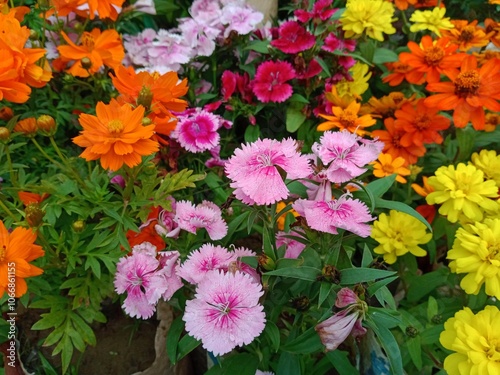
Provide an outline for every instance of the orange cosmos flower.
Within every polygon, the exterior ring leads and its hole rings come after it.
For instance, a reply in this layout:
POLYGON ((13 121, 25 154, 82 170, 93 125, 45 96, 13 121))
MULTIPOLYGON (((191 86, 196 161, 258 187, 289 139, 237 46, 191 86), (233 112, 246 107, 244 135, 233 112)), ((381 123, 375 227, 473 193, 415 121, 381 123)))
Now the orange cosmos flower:
POLYGON ((11 293, 11 284, 16 298, 19 298, 27 292, 27 285, 24 279, 28 277, 37 276, 43 273, 43 270, 28 263, 44 255, 44 251, 39 245, 35 245, 36 235, 32 230, 20 227, 15 228, 11 233, 7 230, 2 221, 0 221, 0 299, 6 292, 11 293))
POLYGON ((55 14, 59 17, 65 17, 72 13, 76 13, 81 12, 77 9, 81 4, 82 0, 50 0, 51 7, 45 14, 46 18, 47 18, 55 14))
POLYGON ((400 157, 393 158, 391 154, 381 153, 378 158, 378 160, 372 163, 374 167, 373 173, 376 178, 381 178, 395 174, 397 174, 396 181, 401 183, 405 183, 408 181, 402 176, 407 176, 411 174, 411 171, 405 167, 406 162, 404 158, 400 157))
POLYGON ((379 140, 384 142, 384 147, 383 152, 391 155, 395 159, 398 157, 402 157, 405 161, 404 165, 414 164, 417 162, 418 158, 424 155, 426 151, 425 147, 422 145, 417 145, 413 144, 407 145, 402 144, 401 139, 406 135, 406 131, 404 129, 396 127, 394 118, 386 118, 384 122, 386 130, 374 130, 371 135, 374 138, 378 137, 379 140))
POLYGON ((443 138, 438 132, 449 128, 451 121, 447 118, 438 114, 437 108, 429 108, 425 106, 423 100, 419 100, 416 105, 408 104, 403 105, 401 109, 395 112, 395 126, 407 132, 401 137, 400 142, 404 147, 408 147, 412 145, 423 146, 424 143, 429 144, 433 143, 440 144, 443 142, 443 138))
POLYGON ((465 20, 451 20, 451 23, 456 27, 449 30, 441 30, 443 37, 448 37, 451 43, 459 45, 460 51, 466 51, 473 47, 485 47, 489 42, 490 36, 494 34, 494 32, 486 34, 483 28, 477 26, 478 21, 476 19, 470 23, 465 20))
MULTIPOLYGON (((87 14, 92 21, 97 13, 100 19, 106 18, 110 18, 114 22, 118 17, 117 7, 120 10, 125 0, 80 0, 80 5, 87 5, 88 9, 83 15, 85 18, 87 14)), ((80 10, 78 13, 79 14, 83 13, 80 10)))
POLYGON ((42 195, 34 193, 29 192, 19 191, 18 194, 19 199, 22 201, 25 206, 30 205, 28 204, 36 203, 40 204, 41 203, 50 196, 48 193, 43 193, 42 195))
MULTIPOLYGON (((447 74, 449 70, 457 71, 460 66, 463 59, 466 55, 461 53, 454 53, 458 49, 458 45, 450 43, 448 38, 441 38, 435 42, 428 34, 422 37, 420 45, 411 41, 408 44, 411 53, 405 52, 401 53, 399 57, 401 62, 406 64, 418 71, 420 75, 411 76, 410 79, 415 79, 419 82, 422 76, 427 83, 435 82, 439 82, 441 73, 447 74)), ((408 82, 415 83, 410 81, 408 82)))
POLYGON ((74 64, 68 69, 68 73, 80 77, 87 77, 91 74, 95 74, 104 65, 113 68, 117 67, 123 59, 125 54, 121 39, 116 30, 106 30, 102 32, 95 27, 91 32, 84 32, 81 37, 79 46, 73 43, 65 33, 61 31, 61 34, 68 45, 62 45, 57 47, 63 62, 68 63, 74 60, 74 64), (82 67, 82 59, 87 58, 90 62, 90 66, 88 70, 82 67))
POLYGON ((395 111, 400 108, 406 103, 411 103, 415 100, 416 94, 414 94, 408 98, 401 92, 392 92, 387 95, 377 99, 373 97, 369 99, 367 105, 364 105, 362 109, 362 113, 368 113, 379 115, 384 118, 393 116, 395 111))
POLYGON ((417 84, 421 84, 425 82, 423 76, 416 69, 405 63, 401 61, 390 63, 385 64, 391 73, 384 77, 382 80, 385 83, 389 83, 390 86, 397 86, 401 84, 405 80, 411 83, 417 84))
POLYGON ((82 113, 79 117, 79 121, 83 128, 82 134, 72 139, 76 145, 86 148, 80 156, 88 161, 100 159, 103 168, 115 171, 119 169, 125 164, 130 167, 138 165, 142 160, 142 156, 151 155, 159 149, 158 143, 150 139, 154 133, 154 125, 143 126, 142 122, 144 115, 144 107, 140 106, 134 109, 128 104, 121 105, 113 98, 108 106, 101 102, 96 105, 96 116, 82 113))
POLYGON ((453 115, 454 125, 460 128, 465 127, 470 120, 475 130, 483 130, 485 125, 485 116, 483 106, 492 111, 500 111, 500 72, 500 60, 494 59, 489 61, 479 68, 477 66, 477 61, 474 56, 470 55, 463 60, 460 72, 449 74, 450 82, 429 83, 426 88, 428 91, 439 93, 425 99, 426 106, 430 107, 434 107, 440 110, 449 110, 454 109, 453 115))
POLYGON ((485 118, 485 132, 491 132, 495 131, 495 130, 500 123, 500 114, 496 113, 493 113, 489 112, 491 113, 486 113, 485 118))
POLYGON ((328 121, 318 125, 317 130, 320 131, 326 131, 334 128, 338 128, 338 130, 348 130, 349 132, 357 134, 361 136, 368 133, 364 128, 374 125, 377 121, 367 114, 358 118, 358 114, 361 105, 355 101, 353 101, 344 109, 340 107, 332 107, 333 116, 320 114, 320 116, 330 121, 328 121))

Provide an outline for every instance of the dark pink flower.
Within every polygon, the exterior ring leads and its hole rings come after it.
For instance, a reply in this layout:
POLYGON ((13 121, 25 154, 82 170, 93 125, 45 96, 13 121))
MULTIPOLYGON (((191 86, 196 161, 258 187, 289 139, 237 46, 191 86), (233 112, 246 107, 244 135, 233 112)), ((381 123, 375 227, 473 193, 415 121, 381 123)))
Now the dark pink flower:
POLYGON ((326 51, 333 53, 341 51, 346 50, 353 52, 356 46, 356 42, 355 40, 339 38, 335 33, 331 32, 324 40, 324 44, 321 48, 326 51))
POLYGON ((279 61, 267 61, 259 64, 254 80, 252 89, 257 98, 262 102, 283 102, 291 96, 293 92, 292 86, 286 82, 296 77, 296 73, 291 64, 287 62, 279 61))
POLYGON ((312 19, 318 19, 322 21, 325 21, 331 17, 338 9, 326 9, 332 4, 333 0, 319 0, 314 3, 312 13, 305 10, 300 9, 294 10, 294 15, 303 23, 307 22, 312 19))
POLYGON ((307 64, 300 69, 296 66, 296 70, 297 78, 300 79, 306 79, 311 78, 317 75, 322 72, 322 68, 320 64, 315 60, 317 59, 313 59, 307 64))
POLYGON ((315 37, 296 21, 286 21, 279 28, 279 38, 270 42, 271 45, 285 53, 294 54, 304 51, 312 47, 316 41, 315 37))
POLYGON ((217 131, 219 129, 220 125, 219 119, 213 114, 207 111, 199 110, 194 113, 186 116, 179 116, 176 128, 172 133, 171 136, 178 141, 181 146, 187 150, 195 153, 204 151, 215 147, 219 144, 220 137, 217 131))

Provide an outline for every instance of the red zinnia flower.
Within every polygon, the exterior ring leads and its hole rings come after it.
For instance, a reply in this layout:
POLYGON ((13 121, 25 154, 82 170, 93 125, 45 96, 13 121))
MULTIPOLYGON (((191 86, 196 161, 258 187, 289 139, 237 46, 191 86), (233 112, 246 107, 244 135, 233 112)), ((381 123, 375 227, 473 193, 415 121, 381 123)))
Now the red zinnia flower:
POLYGON ((261 102, 283 102, 291 96, 293 92, 292 86, 286 82, 296 77, 296 73, 290 63, 281 61, 266 61, 259 65, 253 82, 253 92, 261 102))
POLYGON ((273 40, 270 44, 274 47, 286 53, 293 54, 304 51, 310 48, 314 45, 316 40, 314 36, 310 33, 302 26, 298 22, 292 21, 288 21, 279 26, 279 39, 273 40))

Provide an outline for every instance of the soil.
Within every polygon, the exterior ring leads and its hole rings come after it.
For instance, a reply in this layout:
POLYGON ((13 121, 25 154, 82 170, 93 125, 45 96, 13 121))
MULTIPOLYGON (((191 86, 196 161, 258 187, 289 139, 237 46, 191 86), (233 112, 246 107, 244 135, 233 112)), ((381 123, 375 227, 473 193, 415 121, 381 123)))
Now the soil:
MULTIPOLYGON (((130 375, 148 368, 153 362, 155 358, 154 339, 158 322, 155 317, 146 321, 132 319, 126 315, 118 304, 113 304, 103 311, 108 319, 107 323, 98 323, 92 326, 98 343, 95 347, 88 346, 83 354, 75 350, 73 357, 72 365, 74 372, 68 371, 69 374, 88 375, 130 375)), ((60 356, 52 356, 53 347, 42 347, 43 339, 51 332, 45 331, 36 331, 29 329, 40 317, 41 311, 30 309, 19 313, 19 319, 18 323, 21 359, 27 371, 37 374, 44 374, 39 353, 48 360, 58 373, 60 373, 60 356)))

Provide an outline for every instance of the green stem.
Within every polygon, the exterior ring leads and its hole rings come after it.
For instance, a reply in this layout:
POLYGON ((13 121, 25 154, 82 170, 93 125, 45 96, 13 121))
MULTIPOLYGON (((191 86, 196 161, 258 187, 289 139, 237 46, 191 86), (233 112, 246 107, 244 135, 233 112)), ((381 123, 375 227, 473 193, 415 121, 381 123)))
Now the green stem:
POLYGON ((63 165, 62 165, 51 157, 45 151, 36 140, 35 138, 31 138, 31 139, 33 143, 45 158, 46 158, 52 163, 62 169, 65 169, 63 165))
POLYGON ((0 198, 0 208, 15 221, 17 220, 16 216, 13 214, 3 202, 0 198))
POLYGON ((67 169, 72 172, 73 175, 82 187, 86 186, 84 182, 79 175, 73 168, 69 163, 67 158, 63 155, 53 137, 54 136, 50 136, 49 138, 52 145, 59 157, 67 169))
POLYGON ((7 162, 9 170, 10 179, 13 186, 16 187, 17 185, 17 175, 14 170, 13 167, 12 161, 8 145, 6 143, 5 146, 5 151, 7 159, 7 162))

